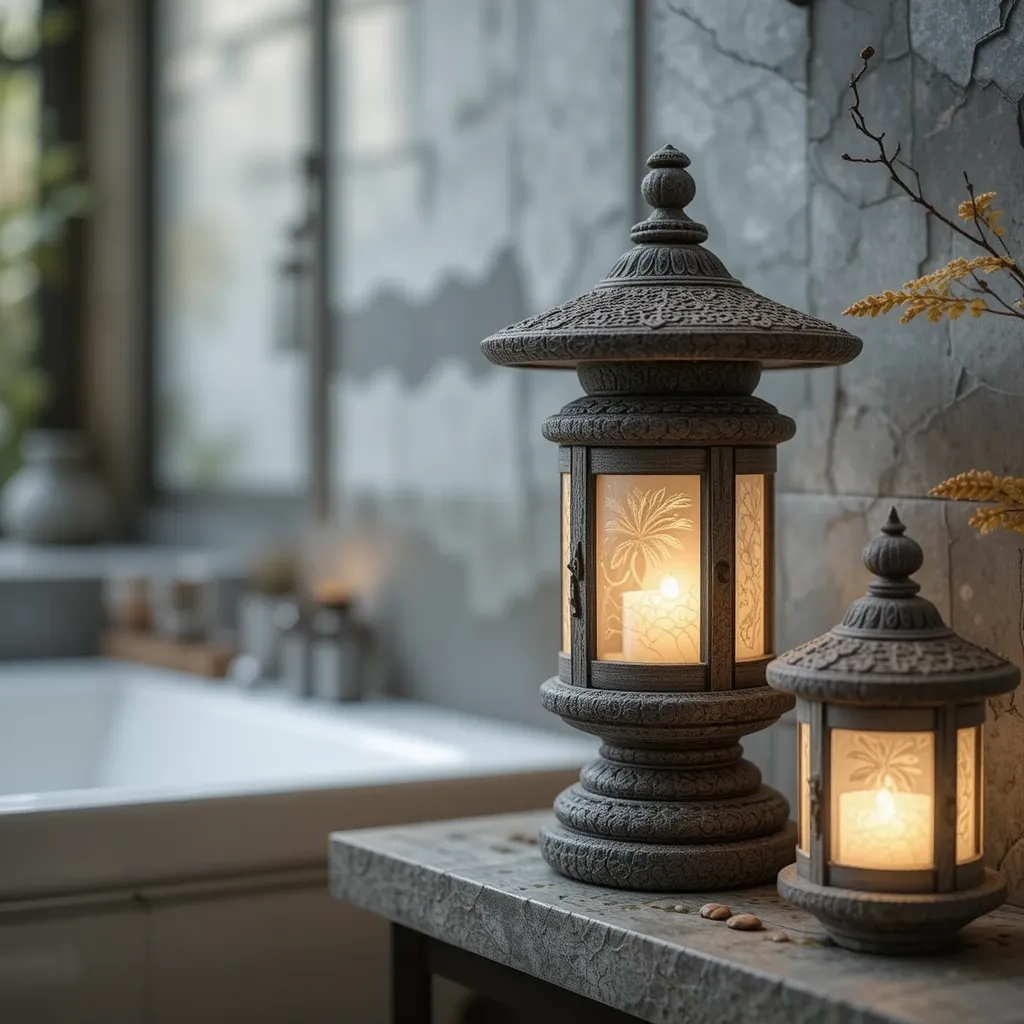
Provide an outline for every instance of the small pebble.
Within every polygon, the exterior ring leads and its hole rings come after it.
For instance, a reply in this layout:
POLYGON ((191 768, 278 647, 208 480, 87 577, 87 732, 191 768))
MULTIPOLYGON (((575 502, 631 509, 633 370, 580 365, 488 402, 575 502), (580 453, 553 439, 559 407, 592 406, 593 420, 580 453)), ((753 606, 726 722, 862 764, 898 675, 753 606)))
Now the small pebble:
POLYGON ((768 940, 777 943, 783 943, 791 941, 788 934, 784 932, 772 932, 767 934, 768 940))
POLYGON ((687 912, 688 908, 682 904, 674 905, 673 910, 678 913, 683 913, 687 912))
POLYGON ((727 922, 727 926, 733 929, 747 931, 755 931, 762 929, 762 924, 761 919, 751 914, 738 914, 728 918, 727 922))
POLYGON ((726 905, 715 903, 709 903, 702 906, 699 912, 701 917, 715 921, 726 920, 732 916, 731 909, 726 905))

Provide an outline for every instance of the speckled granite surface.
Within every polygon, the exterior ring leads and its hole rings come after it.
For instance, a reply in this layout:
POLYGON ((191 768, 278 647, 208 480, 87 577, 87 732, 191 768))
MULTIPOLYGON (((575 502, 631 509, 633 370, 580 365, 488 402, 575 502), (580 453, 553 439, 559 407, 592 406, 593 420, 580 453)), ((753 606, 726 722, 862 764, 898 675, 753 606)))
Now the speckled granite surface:
POLYGON ((542 861, 534 838, 539 828, 553 819, 550 811, 339 833, 331 837, 331 888, 335 897, 432 936, 659 1024, 730 1024, 751 1020, 764 1024, 918 1024, 956 1024, 984 1020, 988 1024, 1024 1022, 1024 913, 1007 907, 965 929, 961 951, 936 958, 895 960, 850 953, 824 944, 823 932, 812 917, 781 902, 772 887, 725 894, 652 896, 583 885, 559 877, 542 861), (727 902, 735 912, 751 912, 763 919, 765 932, 739 932, 699 917, 698 908, 707 901, 727 902), (790 941, 772 941, 782 931, 790 941))

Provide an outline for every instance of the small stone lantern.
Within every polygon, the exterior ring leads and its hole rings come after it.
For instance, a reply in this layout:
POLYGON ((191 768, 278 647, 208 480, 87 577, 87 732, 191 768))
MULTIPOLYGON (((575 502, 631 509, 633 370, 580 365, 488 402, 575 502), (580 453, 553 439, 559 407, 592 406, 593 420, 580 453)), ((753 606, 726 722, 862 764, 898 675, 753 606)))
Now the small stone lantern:
POLYGON ((794 435, 794 422, 752 394, 764 368, 831 366, 847 362, 860 352, 860 339, 832 325, 768 300, 733 279, 717 256, 702 246, 708 231, 684 212, 696 192, 685 155, 668 145, 650 157, 642 193, 654 212, 630 233, 634 244, 595 290, 501 331, 482 342, 486 357, 503 366, 575 369, 585 393, 544 424, 545 437, 558 444, 562 486, 562 641, 557 676, 542 685, 543 705, 573 726, 603 738, 601 755, 555 803, 558 825, 541 833, 542 853, 557 871, 585 882, 649 890, 710 890, 769 881, 793 856, 795 833, 785 798, 762 784, 758 768, 742 759, 741 737, 771 725, 793 702, 765 685, 765 668, 772 656, 773 511, 777 445, 794 435))
POLYGON ((796 864, 784 868, 777 879, 781 896, 818 917, 837 944, 857 951, 912 954, 937 951, 949 946, 962 925, 1000 905, 1006 893, 1004 880, 983 865, 983 732, 987 698, 1013 690, 1019 681, 1019 669, 996 655, 962 639, 947 627, 934 604, 918 596, 919 586, 909 578, 924 563, 921 547, 908 536, 894 508, 880 534, 864 550, 864 564, 877 577, 832 631, 781 656, 767 667, 769 685, 796 698, 800 805, 796 864))

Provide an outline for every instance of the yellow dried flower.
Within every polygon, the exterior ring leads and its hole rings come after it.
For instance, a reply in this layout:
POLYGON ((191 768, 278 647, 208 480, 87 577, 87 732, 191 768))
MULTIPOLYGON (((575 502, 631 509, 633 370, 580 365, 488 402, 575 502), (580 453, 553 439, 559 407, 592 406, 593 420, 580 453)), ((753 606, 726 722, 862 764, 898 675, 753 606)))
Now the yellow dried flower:
POLYGON ((998 219, 1003 215, 1003 210, 993 210, 989 208, 992 201, 996 197, 996 192, 990 191, 976 196, 973 201, 969 199, 960 203, 958 209, 958 216, 965 221, 979 221, 995 234, 1001 236, 1005 234, 1005 228, 997 224, 998 219))
POLYGON ((1000 501, 1014 503, 1024 503, 1024 478, 1009 476, 998 477, 990 471, 969 470, 949 478, 930 490, 928 495, 952 500, 989 502, 1000 501))
POLYGON ((958 209, 958 214, 961 219, 968 221, 975 220, 977 215, 985 213, 997 193, 994 191, 988 191, 974 197, 973 202, 970 198, 960 203, 958 209))
POLYGON ((1011 258, 985 255, 969 259, 957 257, 931 273, 905 283, 900 291, 887 290, 880 295, 870 295, 854 303, 842 312, 846 315, 855 317, 876 316, 887 313, 898 306, 905 307, 899 322, 908 323, 921 313, 926 313, 930 322, 938 322, 945 315, 955 320, 969 309, 974 317, 990 310, 983 299, 969 301, 963 296, 949 294, 951 285, 981 271, 988 274, 1015 264, 1011 258))
POLYGON ((1014 507, 1002 505, 993 508, 980 508, 976 510, 969 521, 969 525, 978 529, 982 535, 1001 530, 1008 532, 1024 533, 1024 507, 1014 507))
POLYGON ((1024 478, 1009 476, 998 477, 989 471, 970 470, 945 480, 928 492, 931 496, 960 501, 976 501, 997 503, 992 507, 980 507, 972 514, 969 524, 985 534, 998 530, 1024 533, 1024 478))

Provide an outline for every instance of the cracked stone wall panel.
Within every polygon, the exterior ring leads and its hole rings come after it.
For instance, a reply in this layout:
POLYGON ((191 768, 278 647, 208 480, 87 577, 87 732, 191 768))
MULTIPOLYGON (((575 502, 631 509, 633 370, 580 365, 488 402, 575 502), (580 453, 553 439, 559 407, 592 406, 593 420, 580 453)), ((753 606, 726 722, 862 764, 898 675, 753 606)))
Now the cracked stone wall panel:
POLYGON ((903 494, 924 494, 934 485, 949 476, 970 469, 989 469, 996 473, 1020 475, 1024 470, 1024 459, 1020 439, 1024 434, 1024 403, 1018 395, 997 392, 985 385, 974 383, 965 375, 960 378, 959 389, 937 405, 934 411, 903 438, 899 468, 894 481, 894 491, 903 494))
POLYGON ((814 5, 811 24, 811 50, 809 96, 809 136, 812 141, 826 139, 838 122, 847 117, 847 91, 850 74, 859 67, 859 52, 867 45, 873 45, 881 57, 888 60, 898 59, 908 52, 906 0, 868 0, 864 3, 848 3, 843 0, 822 0, 814 5))
POLYGON ((870 498, 845 496, 780 494, 776 512, 776 651, 784 651, 818 636, 838 623, 853 600, 862 596, 871 577, 862 562, 861 550, 879 531, 891 506, 895 504, 909 532, 923 546, 925 565, 916 578, 925 594, 947 618, 949 613, 949 574, 948 541, 941 502, 890 497, 870 498))
POLYGON ((817 493, 828 488, 827 468, 829 455, 829 441, 833 426, 837 371, 833 368, 805 371, 782 371, 764 373, 756 395, 777 406, 781 411, 795 420, 797 427, 796 437, 778 448, 777 486, 780 491, 817 493))
MULTIPOLYGON (((953 358, 966 374, 965 386, 981 385, 1004 396, 1015 399, 1024 408, 1024 326, 1019 320, 992 316, 982 320, 958 321, 950 325, 953 358)), ((1012 301, 1017 300, 1012 288, 1005 288, 1003 294, 1012 301)), ((1024 472, 1024 459, 1017 456, 1017 471, 1024 472)))
POLYGON ((1006 15, 1001 22, 1001 29, 994 32, 978 45, 974 75, 974 81, 994 83, 1002 93, 1017 103, 1024 95, 1024 63, 1020 56, 1024 43, 1024 12, 1018 0, 1004 0, 1006 15))
POLYGON ((781 8, 746 0, 739 3, 709 5, 703 0, 655 0, 653 7, 659 25, 663 18, 678 18, 697 28, 717 52, 752 67, 759 67, 781 75, 794 84, 801 86, 805 85, 808 36, 807 12, 795 7, 781 8))
MULTIPOLYGON (((812 174, 827 182, 851 202, 861 206, 879 202, 894 194, 895 189, 883 169, 842 160, 844 152, 856 157, 874 155, 873 144, 857 131, 849 116, 848 108, 852 99, 848 88, 849 74, 859 66, 859 48, 848 39, 843 46, 833 49, 833 61, 840 66, 846 65, 846 74, 838 88, 833 109, 835 115, 821 136, 813 136, 809 148, 809 161, 812 174)), ((913 140, 913 110, 907 99, 913 90, 913 61, 908 56, 892 61, 875 59, 860 85, 863 110, 870 126, 883 117, 887 140, 903 142, 903 152, 910 152, 913 140)))
POLYGON ((914 51, 926 59, 943 74, 962 87, 971 80, 976 50, 980 41, 1001 27, 1000 0, 910 0, 909 17, 911 45, 914 51))
POLYGON ((710 229, 709 244, 738 278, 773 297, 803 307, 806 303, 806 96, 801 69, 807 44, 807 13, 788 6, 769 9, 757 0, 715 6, 688 0, 658 0, 651 7, 650 147, 670 141, 691 155, 698 193, 689 210, 710 229))
MULTIPOLYGON (((902 59, 909 53, 906 30, 907 17, 905 0, 874 0, 853 4, 840 0, 824 0, 814 5, 811 21, 811 49, 808 111, 812 158, 817 147, 823 147, 822 159, 834 150, 836 157, 850 147, 852 127, 849 123, 849 77, 860 65, 859 53, 867 45, 873 45, 880 58, 865 77, 862 93, 866 101, 870 94, 878 103, 881 97, 900 96, 900 84, 910 76, 909 61, 902 59)), ((847 193, 856 201, 871 201, 887 194, 876 185, 874 191, 864 199, 853 193, 847 193)), ((909 112, 900 130, 909 129, 909 112)), ((841 176, 843 167, 834 172, 841 176)))
MULTIPOLYGON (((917 61, 915 73, 916 86, 913 96, 916 130, 913 160, 921 174, 925 194, 947 213, 955 215, 957 203, 967 198, 963 175, 967 171, 977 193, 995 189, 999 194, 997 203, 1010 213, 1019 208, 1024 189, 1024 161, 1016 102, 1010 101, 995 85, 973 84, 966 90, 956 88, 922 61, 917 61)), ((1024 237, 1024 227, 1018 218, 1007 216, 1007 241, 1013 249, 1024 237)), ((1019 50, 1011 59, 1016 65, 1024 66, 1019 50)))
POLYGON ((522 203, 516 222, 517 245, 531 308, 539 310, 595 286, 628 243, 632 195, 637 185, 630 159, 632 110, 631 55, 631 5, 625 0, 595 5, 589 0, 521 0, 523 12, 522 55, 515 116, 517 181, 522 203))
MULTIPOLYGON (((814 191, 811 255, 814 308, 815 314, 840 323, 843 309, 865 295, 900 286, 928 255, 928 236, 925 211, 899 196, 859 210, 832 189, 823 187, 814 191)), ((901 327, 894 319, 863 319, 844 323, 866 339, 865 352, 870 349, 872 337, 882 339, 901 327)))
MULTIPOLYGON (((973 505, 950 502, 945 508, 950 540, 952 626, 964 636, 1019 664, 1024 664, 1024 630, 1022 626, 1022 583, 1021 562, 1024 536, 1013 534, 993 534, 983 537, 967 525, 973 505)), ((1000 867, 1008 876, 1011 902, 1024 906, 1024 701, 1019 691, 990 701, 986 737, 986 858, 991 865, 1000 867)))
MULTIPOLYGON (((946 327, 921 320, 902 326, 895 317, 857 320, 847 324, 865 340, 861 357, 839 370, 835 400, 829 404, 830 425, 822 440, 827 445, 822 489, 855 494, 908 493, 894 485, 904 461, 902 451, 908 436, 928 425, 936 410, 953 397, 960 372, 949 355, 946 327)), ((833 190, 823 186, 815 192, 812 229, 812 292, 814 313, 840 323, 843 309, 858 298, 896 287, 914 275, 929 251, 925 212, 899 196, 859 210, 833 190)))
MULTIPOLYGON (((927 194, 943 209, 955 214, 957 204, 967 197, 962 174, 966 169, 978 192, 997 191, 996 207, 1004 209, 1007 231, 1004 238, 1011 252, 1019 253, 1024 243, 1024 220, 1017 214, 1024 206, 1024 149, 1020 144, 1017 108, 994 87, 973 86, 967 91, 952 90, 940 78, 933 92, 916 96, 918 124, 933 126, 919 136, 917 159, 927 194)), ((1022 330, 1020 322, 996 316, 978 320, 968 317, 951 325, 953 359, 975 380, 1002 392, 1024 393, 1024 361, 1020 359, 1022 330)), ((926 270, 940 265, 951 256, 976 257, 980 250, 940 226, 933 233, 936 240, 950 242, 943 252, 935 243, 926 270)), ((985 278, 1009 301, 1017 301, 1021 292, 1001 274, 985 278)))

